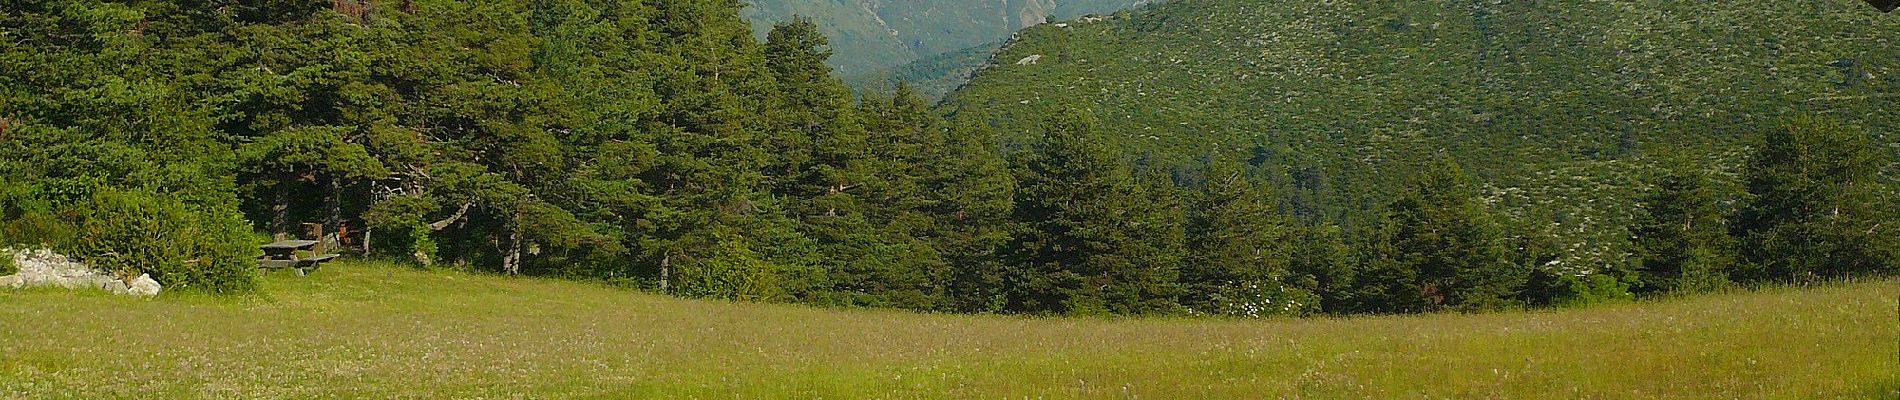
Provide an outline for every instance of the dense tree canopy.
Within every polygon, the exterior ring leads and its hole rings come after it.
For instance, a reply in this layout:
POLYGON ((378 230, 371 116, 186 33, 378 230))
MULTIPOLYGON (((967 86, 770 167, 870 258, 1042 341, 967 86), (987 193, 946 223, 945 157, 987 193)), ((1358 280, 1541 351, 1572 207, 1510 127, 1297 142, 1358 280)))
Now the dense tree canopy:
MULTIPOLYGON (((1824 115, 1797 117, 1760 135, 1739 175, 1701 161, 1655 173, 1646 191, 1601 202, 1640 204, 1618 235, 1590 244, 1606 210, 1575 214, 1524 202, 1596 201, 1500 189, 1502 166, 1469 171, 1459 162, 1506 151, 1475 144, 1537 142, 1495 135, 1508 126, 1534 133, 1668 128, 1603 122, 1615 116, 1531 123, 1526 103, 1493 99, 1458 105, 1459 116, 1395 123, 1416 112, 1354 106, 1369 118, 1327 129, 1377 132, 1339 144, 1297 134, 1180 157, 1153 135, 1116 109, 1038 100, 1004 110, 970 98, 935 108, 909 87, 857 96, 826 66, 832 43, 812 21, 797 18, 756 40, 734 0, 101 1, 14 0, 0 12, 0 243, 53 248, 121 274, 148 273, 167 285, 216 292, 254 291, 256 245, 314 224, 352 254, 503 274, 598 280, 682 296, 935 311, 1040 314, 1185 314, 1233 317, 1488 310, 1720 288, 1730 282, 1796 282, 1894 273, 1900 265, 1892 161, 1874 131, 1824 115), (1630 256, 1579 259, 1584 247, 1630 256), (1433 142, 1422 135, 1442 133, 1475 141, 1433 142)), ((1610 161, 1654 156, 1614 138, 1556 149, 1610 161)), ((1228 116, 1211 110, 1168 130, 1209 128, 1228 116)), ((1135 19, 1128 29, 1163 29, 1171 23, 1135 19)), ((1695 113, 1701 105, 1687 102, 1664 111, 1695 113)), ((1231 126, 1200 134, 1242 135, 1231 126)), ((1719 146, 1687 146, 1693 156, 1719 146)))

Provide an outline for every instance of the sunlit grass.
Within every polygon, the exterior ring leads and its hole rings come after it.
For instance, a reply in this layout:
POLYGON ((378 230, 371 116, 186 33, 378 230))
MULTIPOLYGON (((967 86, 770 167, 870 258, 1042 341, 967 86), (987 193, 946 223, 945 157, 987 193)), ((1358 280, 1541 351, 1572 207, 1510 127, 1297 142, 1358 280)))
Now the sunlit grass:
POLYGON ((941 398, 1899 398, 1895 284, 1878 282, 1733 294, 1549 312, 1267 321, 1139 320, 1077 320, 923 315, 681 300, 580 283, 427 271, 348 262, 302 278, 282 273, 265 278, 265 295, 236 299, 173 295, 148 300, 66 291, 0 291, 0 398, 941 398))

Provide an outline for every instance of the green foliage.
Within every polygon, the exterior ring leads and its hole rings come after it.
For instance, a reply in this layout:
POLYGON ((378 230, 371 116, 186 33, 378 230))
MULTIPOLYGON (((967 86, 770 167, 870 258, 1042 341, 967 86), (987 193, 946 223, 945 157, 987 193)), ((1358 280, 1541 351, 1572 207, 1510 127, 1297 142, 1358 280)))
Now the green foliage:
POLYGON ((690 297, 759 301, 779 300, 786 294, 783 289, 783 273, 778 266, 763 259, 761 255, 750 249, 742 238, 732 234, 716 234, 710 238, 711 243, 696 243, 697 247, 706 250, 706 255, 680 260, 677 275, 678 285, 673 288, 673 293, 690 297))
POLYGON ((1900 224, 1896 224, 1891 182, 1881 176, 1878 170, 1892 160, 1882 155, 1865 129, 1823 117, 1797 116, 1763 135, 1746 165, 1745 178, 1750 202, 1741 212, 1739 230, 1743 232, 1749 268, 1742 276, 1752 281, 1781 281, 1804 282, 1820 279, 1892 273, 1900 266, 1895 238, 1900 234, 1900 224))
POLYGON ((0 247, 15 245, 26 248, 49 247, 54 244, 72 243, 76 239, 77 229, 54 213, 57 207, 49 199, 62 199, 73 201, 68 196, 85 194, 81 193, 62 193, 56 186, 50 187, 44 184, 35 186, 19 185, 9 185, 4 178, 0 178, 0 247))
POLYGON ((193 49, 199 43, 187 21, 152 17, 169 4, 131 5, 90 1, 74 2, 14 2, 0 20, 10 38, 0 45, 0 83, 0 119, 7 120, 0 132, 0 176, 10 184, 0 190, 0 229, 11 241, 33 246, 46 246, 121 274, 149 273, 163 284, 180 289, 227 293, 253 290, 256 248, 239 213, 232 179, 235 155, 214 129, 216 118, 194 94, 201 75, 178 72, 170 66, 200 57, 160 47, 158 37, 174 37, 170 45, 193 49))
POLYGON ((4 276, 16 274, 19 272, 15 257, 11 249, 4 248, 0 248, 0 276, 4 276))
POLYGON ((58 246, 61 250, 80 255, 82 260, 96 267, 130 277, 144 272, 168 287, 219 293, 247 292, 255 289, 256 260, 261 254, 251 236, 247 224, 235 214, 193 210, 179 199, 137 192, 106 189, 95 192, 88 200, 76 205, 72 223, 81 231, 74 242, 58 246))
POLYGON ((1317 297, 1317 310, 1339 314, 1347 313, 1351 308, 1354 294, 1355 274, 1359 264, 1354 248, 1348 244, 1341 229, 1336 226, 1298 226, 1290 238, 1293 242, 1289 268, 1291 274, 1286 281, 1293 287, 1299 288, 1317 297))
POLYGON ((1022 227, 1004 252, 1012 270, 1006 280, 1009 311, 1032 313, 1089 314, 1111 312, 1123 314, 1165 312, 1175 309, 1176 277, 1182 251, 1179 205, 1132 179, 1124 162, 1103 141, 1092 116, 1071 109, 1049 119, 1034 152, 1025 154, 1018 160, 1015 218, 1022 227))
POLYGON ((239 161, 252 169, 290 173, 313 171, 353 178, 380 178, 389 174, 379 161, 371 156, 361 144, 348 142, 345 137, 352 129, 344 127, 304 127, 273 132, 239 149, 239 161))
POLYGON ((1187 230, 1188 253, 1183 262, 1180 281, 1184 288, 1183 305, 1195 310, 1230 316, 1261 317, 1279 315, 1298 315, 1318 311, 1321 304, 1314 294, 1294 281, 1292 262, 1295 230, 1280 211, 1271 203, 1275 198, 1243 173, 1238 162, 1215 161, 1206 172, 1207 183, 1190 208, 1187 230))
MULTIPOLYGON (((925 211, 938 216, 933 235, 938 248, 953 268, 946 278, 949 290, 944 301, 946 309, 970 312, 1003 312, 1003 290, 1007 274, 999 250, 1011 240, 1011 234, 1017 227, 1012 217, 1015 206, 1013 197, 1018 184, 996 146, 996 133, 965 115, 942 125, 943 140, 940 144, 921 148, 930 158, 916 164, 926 169, 922 172, 928 200, 925 211)), ((899 96, 892 104, 919 109, 914 113, 927 114, 920 99, 899 96)))
POLYGON ((438 259, 439 247, 428 228, 418 225, 408 231, 408 235, 402 243, 407 243, 407 254, 424 266, 432 265, 434 260, 438 259))
POLYGON ((1356 297, 1358 311, 1381 313, 1405 313, 1447 310, 1488 310, 1515 306, 1529 277, 1529 268, 1512 262, 1500 226, 1480 200, 1460 167, 1448 159, 1443 158, 1423 167, 1405 192, 1388 206, 1386 216, 1359 279, 1360 294, 1356 297))
POLYGON ((1554 286, 1554 292, 1559 294, 1551 300, 1551 305, 1564 306, 1579 306, 1631 300, 1635 298, 1629 284, 1613 276, 1605 274, 1593 274, 1585 276, 1567 276, 1559 277, 1554 286))
POLYGON ((1680 163, 1664 170, 1653 184, 1653 191, 1638 202, 1640 206, 1635 225, 1631 229, 1639 279, 1638 292, 1648 294, 1671 292, 1695 293, 1713 291, 1728 285, 1739 245, 1733 237, 1727 224, 1728 216, 1721 207, 1723 194, 1706 171, 1697 165, 1680 163))

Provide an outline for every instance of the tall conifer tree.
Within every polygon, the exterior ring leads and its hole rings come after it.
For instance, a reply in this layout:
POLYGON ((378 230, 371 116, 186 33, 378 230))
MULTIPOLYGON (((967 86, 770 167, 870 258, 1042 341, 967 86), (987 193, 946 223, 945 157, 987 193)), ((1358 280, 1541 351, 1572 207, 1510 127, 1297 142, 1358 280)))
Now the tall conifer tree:
POLYGON ((1529 270, 1511 262, 1501 230, 1458 165, 1448 157, 1442 156, 1421 169, 1398 199, 1388 205, 1378 240, 1374 243, 1365 268, 1358 277, 1357 311, 1384 313, 1410 313, 1455 309, 1464 310, 1501 308, 1516 305, 1529 270))
POLYGON ((1113 313, 1131 314, 1173 311, 1179 251, 1170 247, 1169 235, 1179 238, 1178 225, 1168 226, 1165 211, 1154 204, 1155 199, 1130 177, 1127 163, 1115 155, 1095 127, 1094 118, 1081 111, 1070 109, 1053 116, 1045 123, 1043 135, 1034 152, 1023 155, 1016 173, 1019 184, 1014 215, 1021 227, 1010 246, 1009 309, 1017 312, 1082 314, 1113 313))
POLYGON ((1634 291, 1651 294, 1666 292, 1699 292, 1713 290, 1727 285, 1738 246, 1727 226, 1727 216, 1721 208, 1721 194, 1706 170, 1690 163, 1677 162, 1674 166, 1664 168, 1662 174, 1656 178, 1652 191, 1641 199, 1636 223, 1631 229, 1637 260, 1638 282, 1634 291))
POLYGON ((1317 310, 1318 302, 1305 288, 1290 285, 1294 238, 1290 220, 1280 212, 1271 193, 1247 174, 1239 162, 1217 159, 1210 162, 1204 173, 1206 182, 1190 208, 1187 238, 1189 249, 1181 274, 1185 305, 1207 313, 1253 317, 1304 313, 1317 310))
POLYGON ((1751 280, 1800 281, 1894 272, 1900 265, 1900 242, 1893 239, 1900 234, 1900 223, 1895 223, 1892 189, 1878 171, 1889 159, 1881 155, 1866 130, 1822 117, 1796 116, 1762 136, 1746 166, 1745 177, 1750 201, 1741 213, 1738 227, 1745 235, 1747 260, 1750 264, 1743 277, 1751 280))

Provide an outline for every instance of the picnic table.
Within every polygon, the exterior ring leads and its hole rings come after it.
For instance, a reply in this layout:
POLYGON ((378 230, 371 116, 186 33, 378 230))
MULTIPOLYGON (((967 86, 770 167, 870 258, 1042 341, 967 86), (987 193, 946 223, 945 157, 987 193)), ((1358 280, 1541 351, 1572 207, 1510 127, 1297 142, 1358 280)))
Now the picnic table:
POLYGON ((316 248, 321 242, 308 240, 285 240, 259 246, 265 254, 259 261, 260 269, 267 271, 274 269, 292 269, 300 276, 306 275, 306 269, 316 270, 321 264, 336 259, 338 254, 316 254, 316 248))

